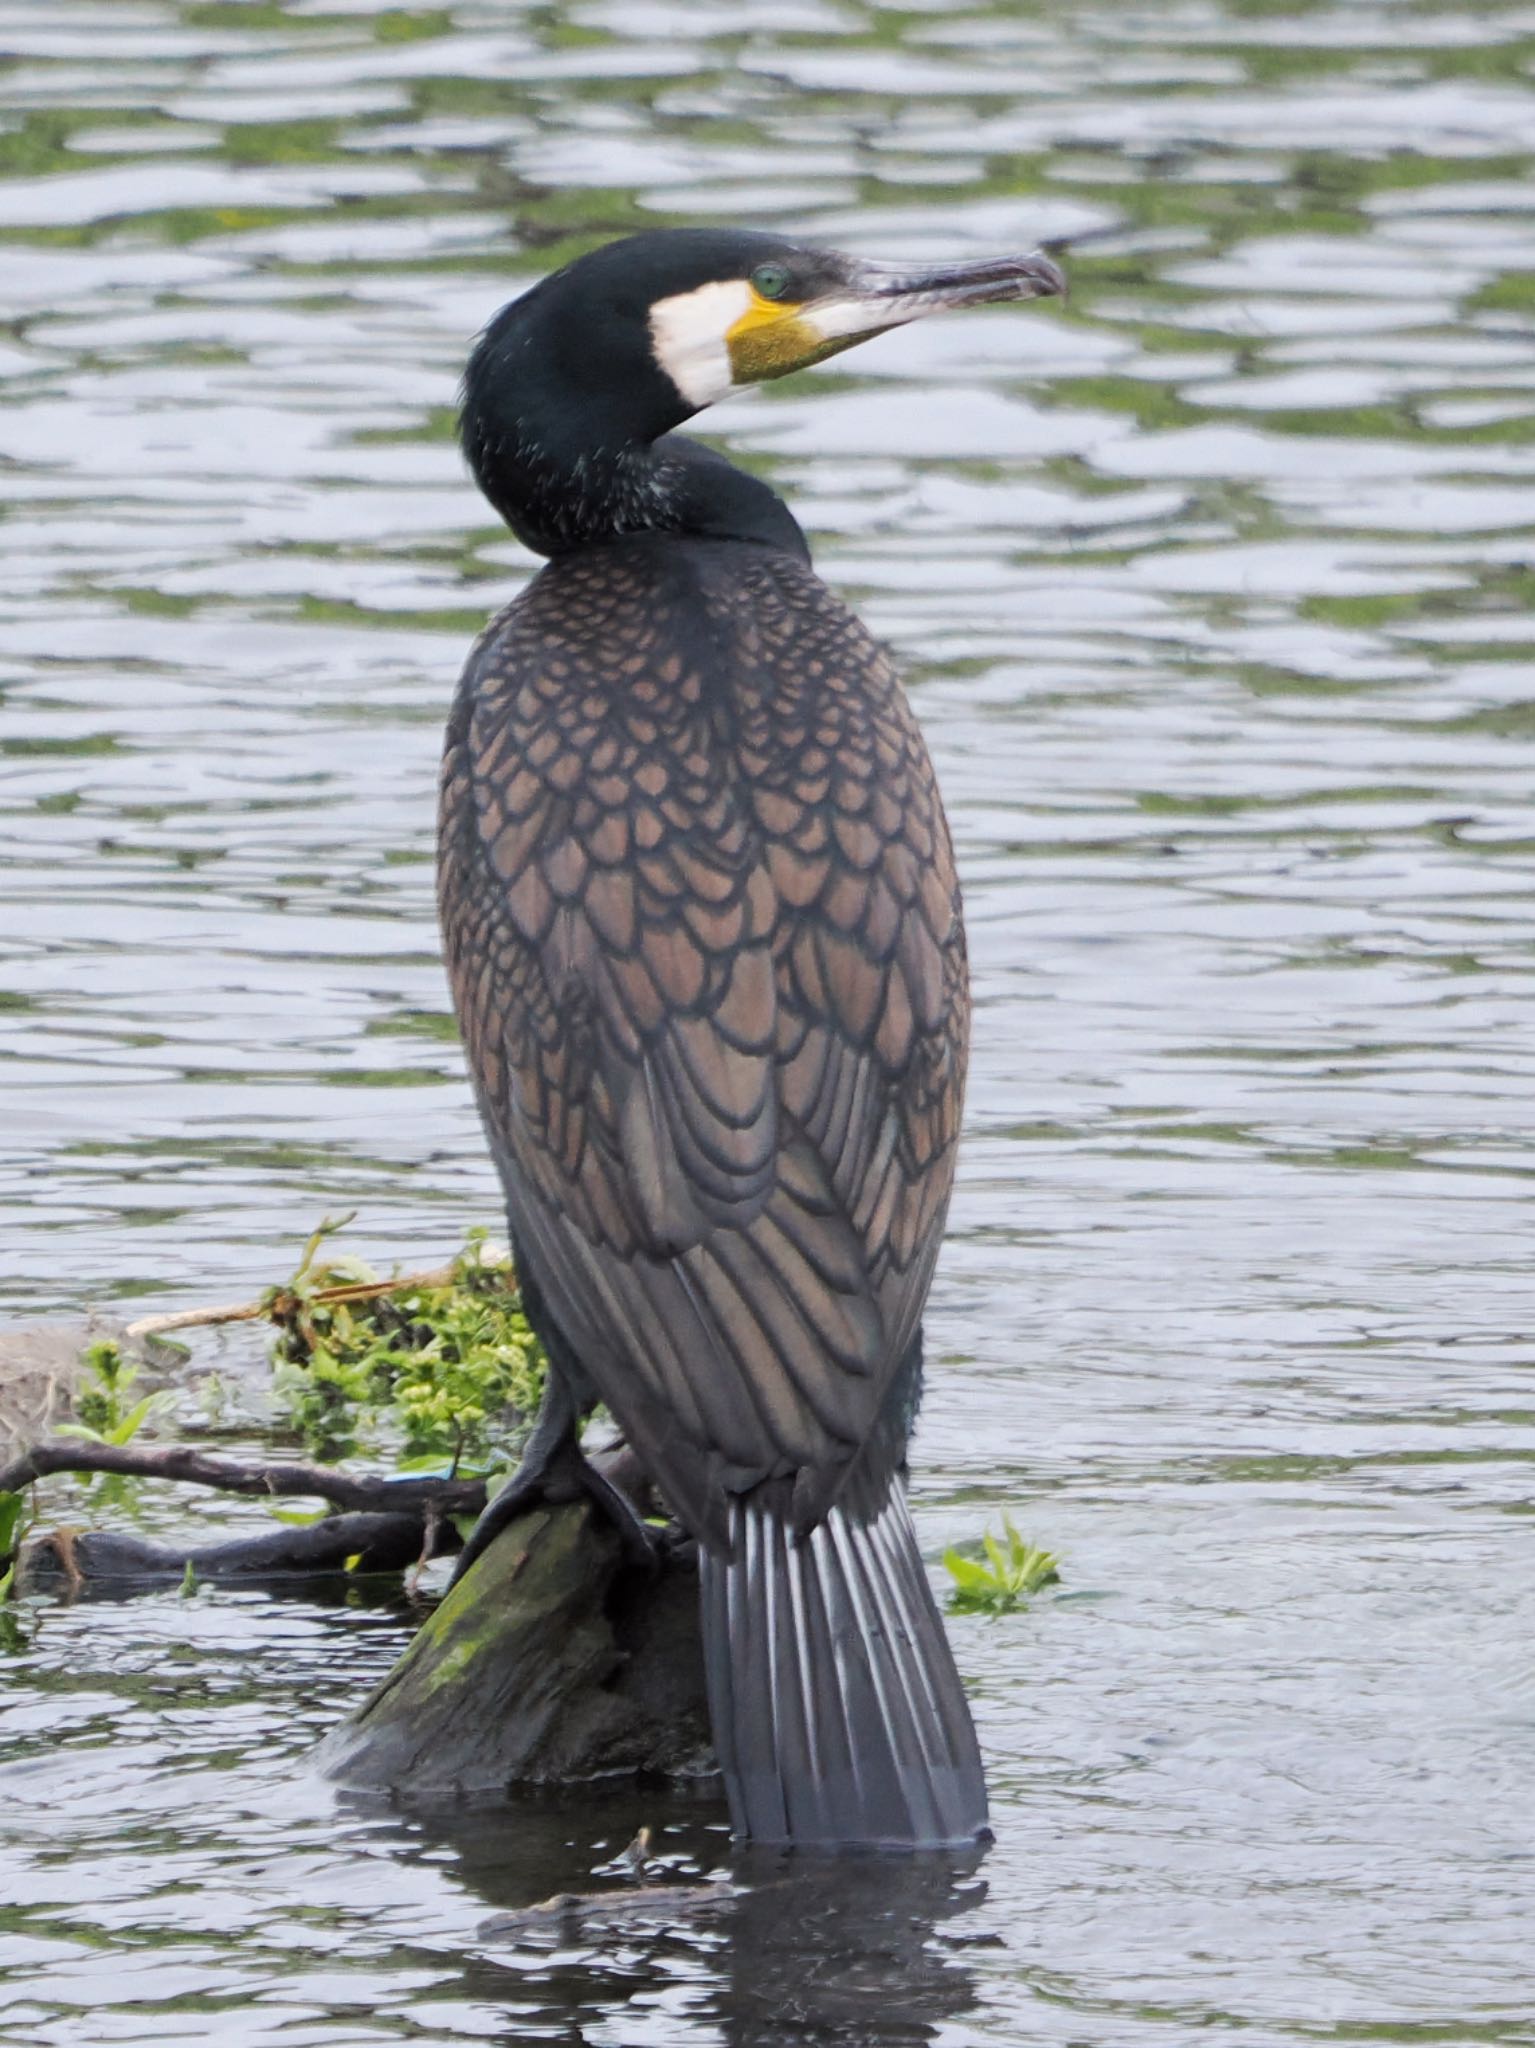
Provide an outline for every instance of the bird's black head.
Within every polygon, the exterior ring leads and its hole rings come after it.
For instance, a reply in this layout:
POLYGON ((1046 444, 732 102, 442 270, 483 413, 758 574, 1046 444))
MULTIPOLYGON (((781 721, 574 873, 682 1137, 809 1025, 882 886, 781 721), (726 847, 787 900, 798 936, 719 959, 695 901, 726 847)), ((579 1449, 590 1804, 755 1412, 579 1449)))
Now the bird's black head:
POLYGON ((498 314, 475 345, 464 381, 461 434, 466 456, 484 494, 523 540, 540 552, 554 553, 620 533, 647 530, 727 532, 762 522, 742 508, 760 486, 724 487, 733 504, 718 503, 723 465, 696 466, 684 441, 655 451, 654 444, 733 388, 785 375, 884 330, 945 308, 1062 293, 1065 279, 1042 255, 923 267, 886 266, 740 229, 656 230, 605 245, 548 277, 498 314))

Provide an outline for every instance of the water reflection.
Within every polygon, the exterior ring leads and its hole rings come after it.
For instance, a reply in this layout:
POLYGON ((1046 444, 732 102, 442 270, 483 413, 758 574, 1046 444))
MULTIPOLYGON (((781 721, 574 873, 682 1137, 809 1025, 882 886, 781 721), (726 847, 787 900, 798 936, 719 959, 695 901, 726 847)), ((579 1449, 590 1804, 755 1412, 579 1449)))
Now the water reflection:
POLYGON ((774 1879, 765 1873, 737 1900, 729 1922, 729 1987, 719 1999, 719 2016, 731 2048, 770 2048, 785 2041, 804 2042, 808 2048, 841 2048, 863 2036, 899 2048, 936 2039, 944 2023, 970 2010, 976 2002, 975 1978, 965 1963, 966 1919, 986 1900, 986 1885, 975 1879, 980 1853, 961 1862, 922 1857, 799 1864, 774 1879))
MULTIPOLYGON (((965 1956, 973 1945, 999 1946, 997 1933, 973 1919, 986 1900, 980 1849, 962 1856, 820 1859, 756 1852, 725 1854, 721 1833, 667 1829, 665 1851, 648 1869, 644 1885, 583 1892, 564 1908, 527 1909, 540 1885, 583 1883, 572 1871, 572 1801, 561 1814, 534 1817, 520 1801, 510 1817, 517 1853, 509 1855, 507 1833, 415 1816, 421 1842, 452 1845, 459 1875, 482 1896, 516 1908, 484 1922, 457 1990, 463 1996, 507 2005, 513 2018, 506 2040, 608 2038, 581 2032, 597 2017, 623 2014, 621 2039, 635 2044, 715 2038, 735 2048, 837 2048, 876 2040, 882 2048, 908 2048, 937 2039, 945 2023, 974 2008, 978 1990, 965 1956)), ((619 1794, 604 1798, 594 1834, 610 1841, 623 1811, 655 1814, 657 1804, 619 1794)))
POLYGON ((463 1893, 452 1936, 391 1948, 388 1970, 426 1973, 408 2008, 417 2024, 441 2024, 445 2012, 474 2013, 473 2038, 531 2042, 729 2043, 731 2048, 843 2048, 850 2043, 906 2048, 938 2039, 947 2024, 975 2008, 979 1989, 968 1957, 1001 1947, 980 1869, 985 1850, 955 1856, 820 1858, 732 1849, 719 1802, 617 1784, 573 1792, 518 1795, 503 1809, 390 1811, 352 1793, 339 1798, 342 1836, 365 1826, 368 1848, 435 1886, 446 1871, 463 1893), (620 1851, 642 1827, 655 1832, 643 1874, 625 1880, 620 1851))

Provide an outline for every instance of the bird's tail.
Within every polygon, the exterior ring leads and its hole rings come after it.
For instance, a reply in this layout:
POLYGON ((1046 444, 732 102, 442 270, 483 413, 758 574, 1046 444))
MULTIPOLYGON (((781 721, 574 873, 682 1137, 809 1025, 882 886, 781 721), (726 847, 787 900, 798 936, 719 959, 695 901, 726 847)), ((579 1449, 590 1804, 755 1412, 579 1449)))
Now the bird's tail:
POLYGON ((960 1680, 922 1564, 901 1478, 873 1481, 859 1476, 810 1534, 796 1537, 771 1486, 734 1501, 731 1510, 732 1556, 701 1555, 703 1639, 713 1733, 737 1835, 762 1842, 834 1846, 929 1848, 971 1843, 988 1832, 986 1792, 976 1738, 960 1680))

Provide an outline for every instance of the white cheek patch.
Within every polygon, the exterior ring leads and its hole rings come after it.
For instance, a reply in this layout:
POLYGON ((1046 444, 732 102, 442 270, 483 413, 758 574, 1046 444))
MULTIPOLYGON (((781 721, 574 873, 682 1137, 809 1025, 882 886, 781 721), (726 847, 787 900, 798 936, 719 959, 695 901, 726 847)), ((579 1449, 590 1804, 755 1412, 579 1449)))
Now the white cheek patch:
POLYGON ((655 302, 650 311, 650 333, 655 360, 690 406, 698 410, 715 402, 731 390, 733 383, 727 338, 730 328, 749 310, 752 295, 746 279, 711 282, 688 292, 655 302))

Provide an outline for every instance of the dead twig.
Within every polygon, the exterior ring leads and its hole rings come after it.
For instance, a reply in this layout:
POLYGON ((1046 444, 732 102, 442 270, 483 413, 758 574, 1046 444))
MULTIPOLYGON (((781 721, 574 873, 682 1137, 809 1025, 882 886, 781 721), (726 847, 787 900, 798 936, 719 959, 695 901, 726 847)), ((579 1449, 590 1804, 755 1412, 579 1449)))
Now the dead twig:
POLYGON ((52 1539, 58 1566, 65 1579, 67 1588, 71 1596, 78 1593, 85 1582, 78 1555, 78 1551, 82 1533, 74 1528, 62 1528, 55 1532, 52 1539))
POLYGON ((73 1439, 47 1441, 30 1448, 0 1469, 0 1492, 19 1492, 39 1479, 58 1473, 108 1473, 122 1476, 158 1478, 253 1496, 313 1496, 347 1511, 456 1515, 480 1513, 487 1499, 483 1481, 425 1476, 394 1478, 350 1474, 301 1462, 241 1463, 184 1446, 148 1447, 102 1444, 73 1439))
MULTIPOLYGON (((421 1574, 433 1559, 443 1553, 440 1540, 443 1530, 443 1516, 438 1505, 434 1501, 425 1507, 422 1516, 422 1542, 420 1552, 409 1568, 406 1581, 406 1590, 414 1596, 418 1588, 421 1574)), ((453 1530, 455 1540, 457 1531, 453 1530)))
POLYGON ((346 1304, 419 1288, 441 1288, 451 1284, 455 1276, 455 1265, 449 1264, 380 1281, 340 1284, 315 1290, 302 1296, 282 1287, 255 1302, 185 1310, 140 1318, 126 1326, 127 1335, 132 1338, 166 1334, 175 1330, 265 1318, 281 1323, 302 1300, 307 1305, 346 1304))
POLYGON ((575 1928, 583 1933, 611 1922, 620 1925, 655 1914, 671 1916, 716 1911, 742 1896, 741 1889, 728 1881, 708 1880, 701 1883, 681 1886, 616 1887, 602 1892, 558 1893, 520 1910, 500 1914, 479 1924, 477 1939, 488 1942, 544 1933, 554 1937, 575 1928))

